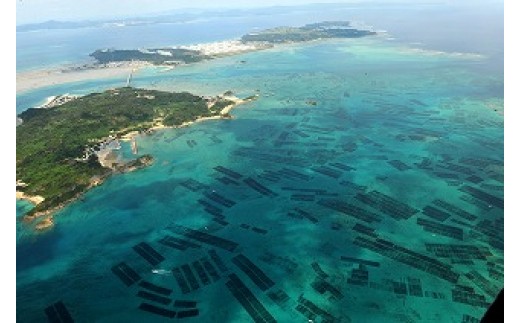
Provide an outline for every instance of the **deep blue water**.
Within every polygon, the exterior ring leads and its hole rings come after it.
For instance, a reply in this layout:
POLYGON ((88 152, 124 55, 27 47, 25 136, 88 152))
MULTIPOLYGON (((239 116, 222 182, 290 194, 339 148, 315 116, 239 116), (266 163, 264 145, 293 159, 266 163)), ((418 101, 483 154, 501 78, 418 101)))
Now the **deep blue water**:
MULTIPOLYGON (((289 46, 201 63, 168 71, 152 68, 136 73, 134 85, 173 91, 185 90, 200 94, 218 94, 230 89, 242 97, 258 93, 259 100, 233 110, 234 120, 204 122, 187 128, 164 130, 138 138, 140 154, 151 153, 155 158, 154 166, 132 173, 115 176, 54 216, 56 223, 52 230, 39 234, 20 222, 17 231, 17 319, 22 322, 45 321, 44 308, 61 300, 77 322, 160 322, 168 320, 138 309, 142 301, 179 312, 172 304, 161 304, 136 296, 146 288, 134 283, 128 287, 114 273, 122 261, 134 270, 142 279, 172 290, 167 300, 196 300, 199 316, 186 322, 251 322, 251 317, 232 292, 229 275, 234 273, 278 322, 304 322, 321 312, 306 301, 344 322, 461 322, 465 314, 478 319, 503 283, 503 130, 503 69, 496 48, 481 51, 452 47, 449 52, 478 52, 481 56, 419 51, 405 41, 397 42, 383 38, 331 41, 289 46), (196 268, 199 259, 214 265, 220 278, 205 282, 199 275, 185 293, 174 276, 152 274, 152 269, 196 268), (274 284, 265 289, 238 266, 239 253, 252 261, 274 284), (212 245, 183 234, 178 225, 222 238, 237 244, 232 250, 221 244, 212 245), (144 241, 165 258, 153 266, 132 248, 144 241), (189 240, 199 246, 180 251, 167 243, 173 238, 189 240), (209 251, 215 249, 228 270, 219 268, 209 251), (235 172, 227 175, 214 169, 220 165, 235 172), (430 271, 437 266, 446 270, 441 274, 430 271)), ((64 85, 19 95, 17 111, 25 109, 55 92, 84 93, 117 85, 120 79, 64 85)), ((434 40, 419 47, 447 51, 434 40)), ((28 205, 17 201, 17 215, 24 213, 28 205)), ((453 43, 448 36, 442 43, 453 43)), ((485 39, 479 48, 487 48, 485 39)))

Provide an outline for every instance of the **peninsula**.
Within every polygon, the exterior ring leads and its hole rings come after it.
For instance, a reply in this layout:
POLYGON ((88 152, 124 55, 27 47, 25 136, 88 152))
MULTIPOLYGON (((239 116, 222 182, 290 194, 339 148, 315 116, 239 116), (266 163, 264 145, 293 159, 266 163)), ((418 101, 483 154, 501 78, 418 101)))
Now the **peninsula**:
POLYGON ((247 52, 271 48, 276 44, 303 42, 322 39, 337 38, 357 38, 376 34, 375 32, 353 28, 349 21, 327 21, 307 25, 300 27, 280 27, 252 33, 243 36, 238 40, 233 40, 213 43, 165 48, 145 49, 107 49, 97 50, 90 54, 100 64, 135 61, 146 62, 156 65, 176 65, 189 63, 247 52))
POLYGON ((229 93, 213 98, 201 97, 184 92, 178 93, 123 87, 92 94, 64 101, 62 105, 56 105, 46 108, 31 108, 17 116, 24 121, 16 129, 17 156, 16 160, 17 198, 27 199, 37 205, 23 219, 29 221, 39 218, 39 223, 36 228, 41 229, 52 225, 52 213, 74 200, 90 188, 100 184, 111 174, 132 171, 153 164, 153 157, 148 154, 126 162, 106 162, 107 148, 111 142, 141 132, 148 132, 158 128, 183 126, 198 120, 230 118, 230 110, 237 105, 254 99, 254 96, 242 101, 229 93))

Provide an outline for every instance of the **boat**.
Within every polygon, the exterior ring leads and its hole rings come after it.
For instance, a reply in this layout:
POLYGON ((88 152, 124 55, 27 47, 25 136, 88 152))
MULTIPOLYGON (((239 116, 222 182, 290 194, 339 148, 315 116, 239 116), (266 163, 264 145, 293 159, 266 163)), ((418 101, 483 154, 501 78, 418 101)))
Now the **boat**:
POLYGON ((171 270, 161 269, 152 269, 152 273, 162 275, 168 275, 172 274, 172 271, 171 270))

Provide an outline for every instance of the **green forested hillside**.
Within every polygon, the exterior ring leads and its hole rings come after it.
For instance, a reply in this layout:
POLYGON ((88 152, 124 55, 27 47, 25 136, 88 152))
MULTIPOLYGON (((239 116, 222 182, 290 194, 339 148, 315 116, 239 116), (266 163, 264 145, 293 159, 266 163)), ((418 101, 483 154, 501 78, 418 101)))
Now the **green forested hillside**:
POLYGON ((187 93, 174 93, 126 87, 87 95, 57 107, 45 109, 28 109, 18 116, 24 121, 16 129, 16 143, 17 155, 16 165, 17 179, 29 185, 23 189, 26 194, 43 196, 46 200, 37 206, 33 212, 44 211, 69 200, 88 188, 93 177, 107 175, 111 170, 102 167, 94 154, 86 160, 81 160, 86 147, 95 147, 97 141, 110 135, 120 135, 135 130, 144 130, 160 122, 166 125, 177 125, 194 120, 198 117, 218 115, 220 104, 208 109, 204 98, 187 93))

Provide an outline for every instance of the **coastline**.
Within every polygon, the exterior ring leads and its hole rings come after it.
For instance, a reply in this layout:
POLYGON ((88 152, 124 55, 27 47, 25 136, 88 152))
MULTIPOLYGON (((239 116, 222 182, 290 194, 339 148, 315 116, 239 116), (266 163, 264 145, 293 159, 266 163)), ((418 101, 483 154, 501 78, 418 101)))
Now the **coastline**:
MULTIPOLYGON (((81 192, 71 198, 71 199, 64 203, 62 203, 50 209, 43 211, 36 212, 28 215, 24 215, 22 219, 24 222, 29 223, 39 219, 39 222, 35 226, 36 231, 42 231, 51 228, 54 224, 53 217, 54 213, 62 209, 69 204, 74 202, 80 198, 85 192, 81 192)), ((91 184, 87 189, 87 191, 93 187, 99 185, 104 182, 105 178, 109 176, 109 174, 103 178, 101 178, 96 182, 91 184)), ((26 196, 29 198, 33 198, 35 197, 26 196)), ((18 190, 17 192, 17 199, 18 197, 18 190)))
POLYGON ((19 200, 24 200, 29 202, 35 205, 37 205, 43 202, 45 199, 44 197, 37 195, 33 196, 25 194, 24 192, 16 190, 16 199, 19 200))
MULTIPOLYGON (((58 211, 81 198, 81 196, 92 188, 100 185, 109 177, 118 173, 126 173, 150 166, 154 161, 152 156, 144 155, 125 163, 115 162, 110 166, 106 163, 111 161, 110 153, 114 150, 111 147, 98 156, 100 164, 107 168, 107 173, 101 176, 97 176, 91 179, 90 184, 84 191, 77 194, 68 200, 47 210, 39 211, 23 216, 23 221, 28 222, 32 222, 38 219, 39 221, 35 226, 36 231, 41 231, 51 228, 54 224, 53 215, 58 211)), ((132 141, 139 135, 153 132, 155 130, 187 127, 194 124, 208 120, 221 120, 234 118, 229 114, 235 107, 252 101, 257 99, 258 95, 243 99, 237 97, 232 95, 222 95, 217 97, 233 102, 222 108, 218 115, 207 117, 200 117, 192 121, 185 122, 176 126, 166 126, 161 123, 152 126, 141 132, 136 131, 132 131, 118 137, 108 137, 101 140, 111 140, 132 141)), ((29 201, 36 206, 46 200, 41 196, 31 196, 17 190, 16 195, 17 199, 29 201)), ((17 181, 17 185, 25 186, 27 184, 17 181)), ((208 104, 208 109, 212 107, 213 101, 208 104)))
MULTIPOLYGON (((194 124, 210 120, 227 120, 235 118, 229 114, 231 111, 238 106, 244 104, 254 101, 258 98, 258 94, 248 99, 241 99, 235 96, 220 96, 224 99, 234 102, 225 107, 220 111, 219 115, 207 117, 200 117, 192 121, 188 121, 176 126, 166 126, 162 124, 155 125, 145 130, 145 132, 151 132, 156 130, 169 129, 174 129, 188 127, 194 124)), ((123 135, 118 139, 121 141, 131 141, 142 133, 136 131, 132 131, 123 135)))
MULTIPOLYGON (((94 187, 101 185, 103 182, 111 176, 118 173, 126 173, 150 166, 154 162, 153 158, 147 155, 144 155, 128 162, 108 171, 104 175, 91 179, 90 185, 86 189, 85 191, 78 193, 70 199, 51 208, 43 211, 38 211, 31 214, 24 215, 22 219, 24 222, 29 223, 38 219, 39 221, 35 226, 36 231, 42 231, 51 228, 54 224, 53 218, 54 214, 68 205, 80 199, 82 195, 94 187)), ((44 198, 40 196, 31 196, 27 195, 22 192, 17 191, 17 199, 23 199, 32 202, 37 205, 43 202, 44 198)))

